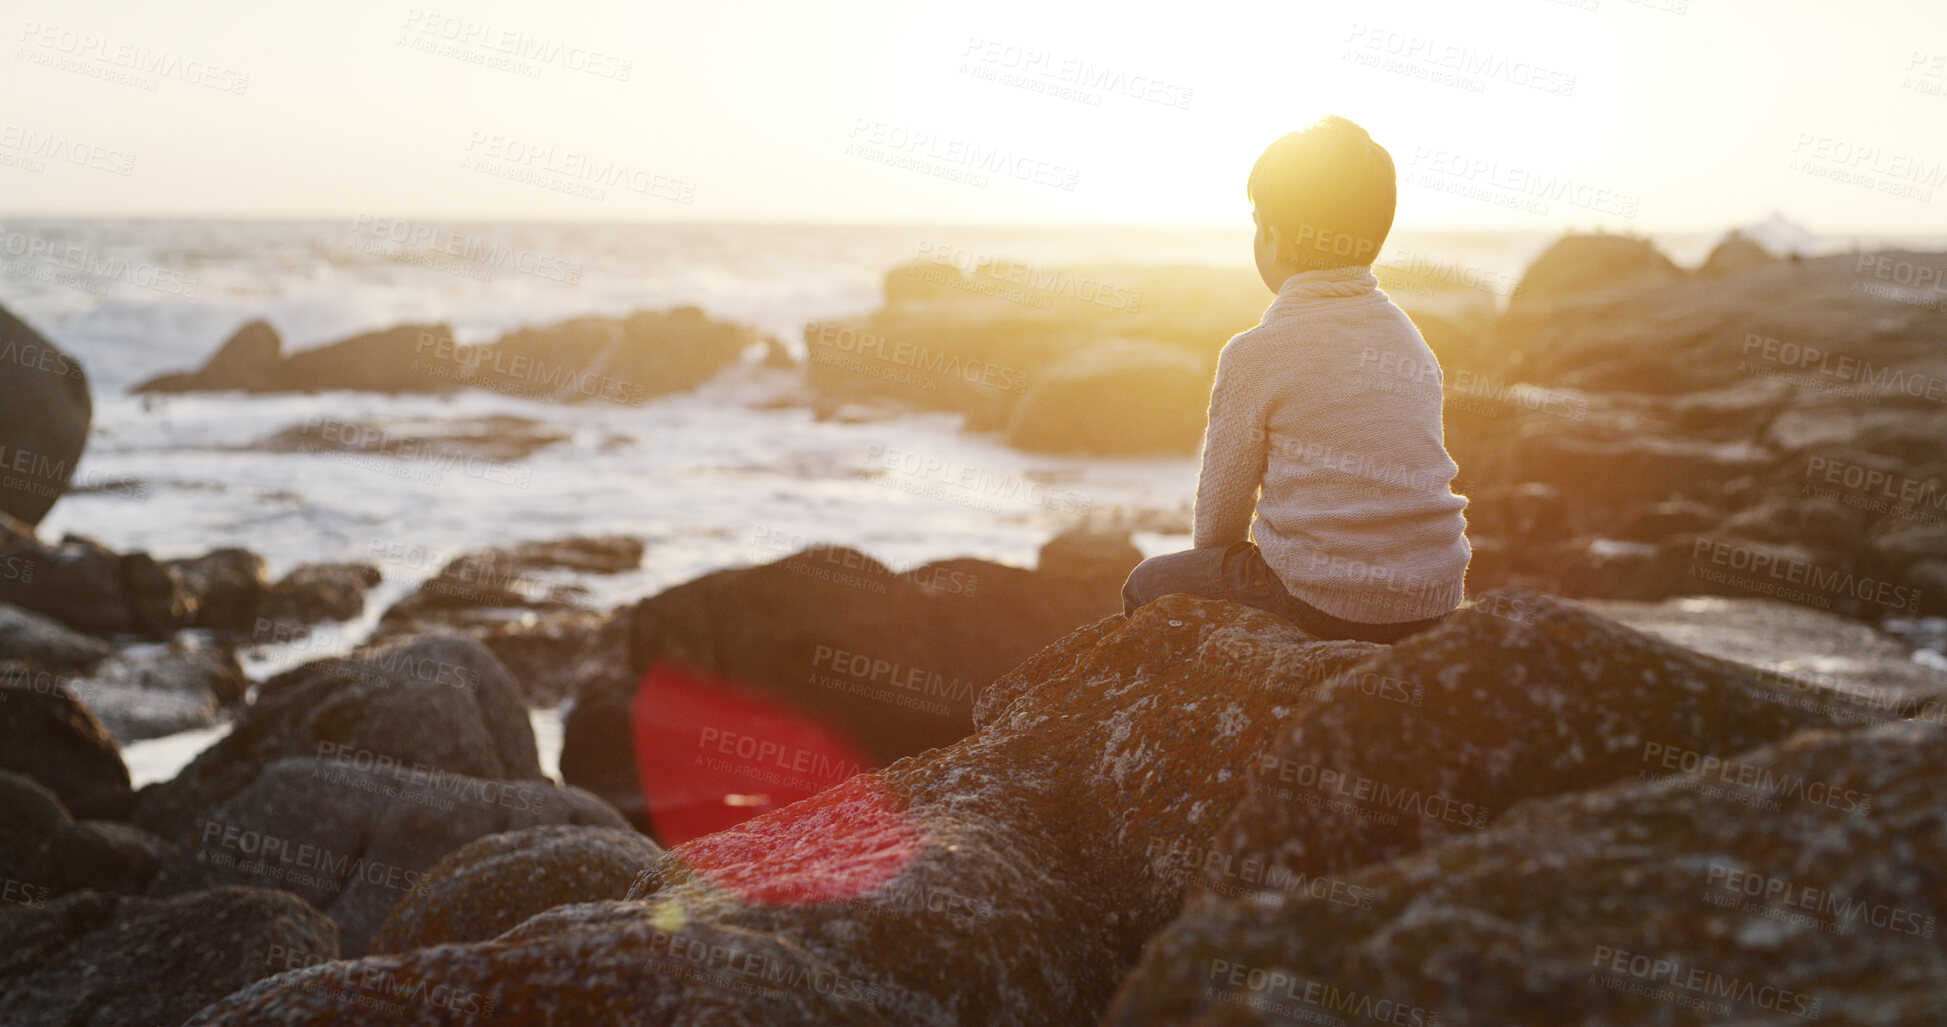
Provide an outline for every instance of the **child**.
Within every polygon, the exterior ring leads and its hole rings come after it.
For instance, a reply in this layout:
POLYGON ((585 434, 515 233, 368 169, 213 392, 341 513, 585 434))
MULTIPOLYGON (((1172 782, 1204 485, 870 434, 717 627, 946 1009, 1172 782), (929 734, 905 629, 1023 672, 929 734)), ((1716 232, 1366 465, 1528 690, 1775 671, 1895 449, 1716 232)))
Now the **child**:
POLYGON ((1256 264, 1265 284, 1277 294, 1258 326, 1230 340, 1219 355, 1194 511, 1194 549, 1146 560, 1131 573, 1123 589, 1125 613, 1160 595, 1180 593, 1238 602, 1276 613, 1318 638, 1391 642, 1435 624, 1459 604, 1471 551, 1464 535, 1464 499, 1450 489, 1457 467, 1443 446, 1440 368, 1407 316, 1378 290, 1370 267, 1394 220, 1396 176, 1390 155, 1352 121, 1329 117, 1275 141, 1254 164, 1246 189, 1254 207, 1256 264))

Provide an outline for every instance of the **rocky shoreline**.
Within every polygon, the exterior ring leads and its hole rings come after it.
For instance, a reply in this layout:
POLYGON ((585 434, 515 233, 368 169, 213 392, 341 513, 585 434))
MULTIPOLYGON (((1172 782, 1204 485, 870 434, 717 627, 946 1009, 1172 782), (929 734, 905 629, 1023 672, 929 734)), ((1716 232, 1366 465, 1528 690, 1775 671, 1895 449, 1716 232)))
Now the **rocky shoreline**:
MULTIPOLYGON (((1443 361, 1448 439, 1469 497, 1470 603, 1441 626, 1392 646, 1316 642, 1261 611, 1177 596, 1122 617, 1117 588, 1140 555, 1122 525, 1083 524, 1048 541, 1032 569, 965 557, 894 569, 856 550, 818 545, 757 566, 722 569, 614 609, 595 609, 578 583, 641 568, 655 544, 622 535, 514 541, 455 557, 378 614, 355 650, 251 681, 235 653, 364 616, 381 567, 313 563, 271 580, 262 557, 236 547, 171 561, 35 531, 46 508, 8 492, 0 527, 0 1008, 30 1024, 1267 1023, 1301 1020, 1458 1025, 1773 1022, 1904 1024, 1947 1020, 1942 946, 1947 657, 1915 649, 1947 606, 1947 307, 1947 254, 1877 253, 1781 259, 1733 238, 1693 272, 1629 237, 1568 236, 1540 256, 1507 303, 1436 277, 1389 280, 1443 361), (226 720, 232 728, 171 780, 133 789, 119 745, 226 720), (528 709, 564 705, 563 784, 541 775, 528 709)), ((943 408, 1023 449, 1093 453, 1194 452, 1216 347, 1262 304, 1234 275, 1078 269, 1066 279, 914 266, 892 273, 882 311, 807 328, 800 403, 836 419, 943 408), (1153 432, 1114 432, 1136 412, 1153 432)), ((198 371, 147 382, 142 391, 485 390, 528 396, 540 366, 556 401, 638 403, 746 360, 790 360, 751 331, 683 310, 571 321, 461 348, 444 328, 407 326, 289 355, 267 324, 246 325, 198 371), (576 391, 605 375, 635 391, 576 391)), ((292 425, 252 448, 479 459, 514 474, 563 436, 543 420, 496 417, 457 422, 292 425)), ((9 345, 31 347, 67 406, 7 446, 78 447, 87 432, 86 379, 73 359, 9 318, 9 345)), ((41 475, 58 496, 74 459, 41 475)))

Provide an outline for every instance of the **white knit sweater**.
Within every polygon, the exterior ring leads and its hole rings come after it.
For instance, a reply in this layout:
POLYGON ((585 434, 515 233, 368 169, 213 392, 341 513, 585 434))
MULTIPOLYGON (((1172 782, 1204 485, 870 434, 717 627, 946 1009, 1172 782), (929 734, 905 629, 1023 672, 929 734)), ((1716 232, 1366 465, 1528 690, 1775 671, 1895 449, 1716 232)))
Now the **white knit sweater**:
POLYGON ((1211 400, 1195 509, 1195 546, 1224 546, 1251 536, 1290 593, 1328 614, 1360 623, 1396 623, 1444 615, 1459 604, 1471 551, 1464 534, 1464 499, 1450 489, 1457 467, 1443 446, 1441 375, 1436 359, 1406 315, 1382 292, 1366 266, 1303 272, 1286 280, 1258 326, 1231 339, 1220 354, 1211 400))

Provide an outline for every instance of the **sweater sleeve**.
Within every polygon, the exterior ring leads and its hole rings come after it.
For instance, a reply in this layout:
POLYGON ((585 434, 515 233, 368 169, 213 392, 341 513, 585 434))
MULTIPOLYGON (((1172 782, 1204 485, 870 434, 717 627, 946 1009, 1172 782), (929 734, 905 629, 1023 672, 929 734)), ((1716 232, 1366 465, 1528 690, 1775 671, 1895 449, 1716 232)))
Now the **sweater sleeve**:
POLYGON ((1236 349, 1227 346, 1220 356, 1211 397, 1194 513, 1193 545, 1199 548, 1227 545, 1247 539, 1266 465, 1268 438, 1261 383, 1246 369, 1240 369, 1236 349))

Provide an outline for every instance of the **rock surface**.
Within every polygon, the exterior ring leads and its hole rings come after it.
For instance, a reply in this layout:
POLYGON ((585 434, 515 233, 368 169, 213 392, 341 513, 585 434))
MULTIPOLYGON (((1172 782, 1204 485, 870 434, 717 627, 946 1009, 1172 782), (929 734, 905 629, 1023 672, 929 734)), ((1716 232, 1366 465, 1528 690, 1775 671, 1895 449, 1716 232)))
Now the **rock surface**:
POLYGON ((0 475, 0 512, 30 526, 38 524, 68 487, 84 449, 92 418, 92 402, 86 373, 79 362, 6 309, 0 307, 0 461, 6 472, 0 475))
POLYGON ((483 836, 446 856, 419 878, 381 927, 369 950, 375 954, 396 953, 446 943, 483 941, 496 937, 532 916, 563 904, 624 899, 637 876, 662 856, 662 848, 631 829, 551 825, 483 836))
POLYGON ((174 855, 168 846, 156 837, 124 823, 98 820, 75 821, 55 795, 27 776, 0 770, 0 878, 7 882, 8 902, 38 905, 50 898, 84 890, 137 894, 145 890, 162 864, 174 855))
POLYGON ((293 966, 303 966, 338 957, 332 922, 287 892, 254 888, 226 888, 161 901, 84 891, 25 910, 0 906, 0 1003, 10 1027, 175 1027, 217 998, 293 966))
POLYGON ((1010 446, 1029 451, 1092 454, 1195 453, 1204 432, 1214 370, 1198 355, 1184 348, 1151 342, 1101 341, 1051 364, 1038 374, 1009 414, 1005 435, 1010 446))
POLYGON ((107 657, 112 650, 105 642, 73 630, 53 619, 12 605, 0 604, 0 660, 19 660, 57 669, 85 668, 107 657))
POLYGON ((133 797, 129 775, 116 742, 83 704, 52 678, 35 678, 28 684, 0 685, 0 770, 14 771, 45 785, 72 813, 83 818, 118 820, 127 818, 133 797))
POLYGON ((270 762, 285 757, 355 757, 369 763, 384 759, 404 767, 420 767, 494 781, 541 778, 532 729, 518 688, 488 652, 463 639, 431 638, 385 647, 358 658, 321 660, 286 672, 260 685, 257 701, 240 714, 232 731, 200 754, 173 780, 144 787, 135 806, 134 822, 172 841, 188 842, 198 819, 251 784, 270 762))
POLYGON ((1076 558, 1076 542, 1056 540, 1047 547, 1058 555, 1041 572, 979 560, 947 560, 896 573, 854 549, 812 548, 762 566, 718 571, 643 600, 629 615, 629 662, 624 674, 581 691, 566 719, 561 769, 565 780, 602 795, 646 830, 654 830, 644 814, 632 752, 630 708, 646 671, 670 662, 707 672, 764 698, 782 702, 842 736, 875 765, 956 741, 971 731, 973 698, 987 683, 1076 626, 1120 610, 1120 581, 1141 557, 1132 546, 1095 541, 1096 557, 1076 558))
MULTIPOLYGON (((673 850, 638 882, 629 901, 561 906, 491 941, 443 946, 314 969, 245 991, 204 1012, 199 1024, 382 1023, 335 996, 335 981, 378 971, 399 982, 440 981, 460 992, 477 992, 504 1014, 533 1024, 982 1024, 1092 1022, 1151 931, 1173 915, 1187 881, 1186 854, 1200 851, 1241 792, 1251 762, 1322 681, 1376 651, 1365 643, 1312 643, 1281 620, 1233 605, 1171 596, 1144 607, 1132 621, 1114 616, 1079 630, 1025 662, 982 695, 979 732, 958 743, 849 780, 811 799, 673 850)), ((449 1010, 425 1005, 390 1023, 461 1023, 449 1010)))
POLYGON ((625 317, 580 317, 543 327, 518 329, 487 345, 458 346, 446 325, 403 325, 285 354, 273 330, 257 321, 243 327, 197 371, 161 375, 135 387, 137 393, 164 393, 237 388, 259 393, 308 392, 339 389, 388 393, 443 392, 470 387, 559 402, 603 401, 637 405, 657 395, 694 387, 739 359, 745 347, 762 340, 749 328, 711 319, 695 306, 661 311, 640 311, 625 317))
POLYGON ((39 612, 81 632, 98 636, 129 634, 159 636, 185 623, 189 610, 178 584, 161 565, 146 553, 117 553, 91 540, 72 535, 53 545, 41 541, 26 524, 0 515, 0 602, 39 612))
POLYGON ((1197 901, 1149 947, 1103 1024, 1271 1024, 1334 1017, 1345 1023, 1436 1023, 1458 1027, 1594 1027, 1621 1024, 1697 1025, 1731 1023, 1924 1024, 1947 1016, 1947 953, 1938 936, 1947 908, 1938 870, 1947 851, 1947 729, 1903 721, 1860 730, 1807 732, 1708 769, 1518 805, 1489 830, 1354 872, 1337 895, 1276 895, 1249 902, 1197 901))
POLYGON ((423 874, 451 852, 481 837, 543 823, 625 827, 619 814, 587 793, 547 782, 484 780, 412 764, 380 766, 348 755, 338 759, 286 758, 269 764, 254 780, 200 817, 179 858, 164 865, 149 890, 152 896, 168 896, 228 885, 279 887, 297 894, 337 923, 340 950, 348 956, 363 955, 382 923, 423 874))

